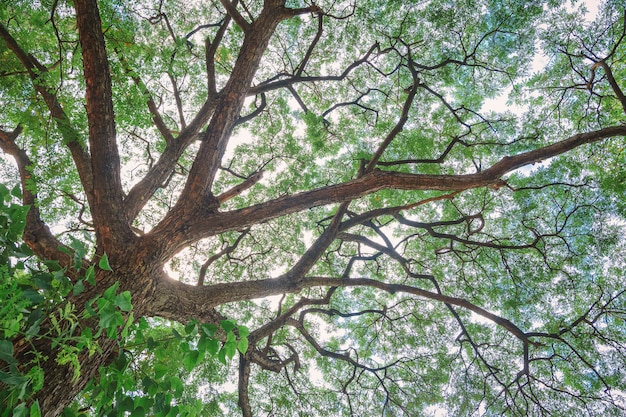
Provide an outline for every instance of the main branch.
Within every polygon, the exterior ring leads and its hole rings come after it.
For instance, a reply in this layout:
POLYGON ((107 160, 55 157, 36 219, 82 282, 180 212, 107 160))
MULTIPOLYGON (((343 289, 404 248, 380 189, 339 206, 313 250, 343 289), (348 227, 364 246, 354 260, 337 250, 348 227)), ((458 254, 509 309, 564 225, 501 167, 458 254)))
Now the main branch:
POLYGON ((93 200, 90 207, 95 226, 98 245, 101 250, 112 252, 133 236, 126 220, 126 214, 122 207, 123 196, 121 182, 120 163, 116 140, 116 132, 113 108, 111 78, 100 16, 96 0, 76 0, 74 3, 76 11, 76 20, 82 52, 84 77, 86 85, 86 106, 89 129, 89 139, 93 177, 93 200))

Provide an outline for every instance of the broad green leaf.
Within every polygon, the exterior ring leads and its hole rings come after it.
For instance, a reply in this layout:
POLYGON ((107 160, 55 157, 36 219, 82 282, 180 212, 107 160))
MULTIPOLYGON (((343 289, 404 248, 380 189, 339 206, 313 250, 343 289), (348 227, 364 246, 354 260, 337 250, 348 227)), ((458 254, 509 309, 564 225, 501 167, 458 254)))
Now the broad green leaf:
POLYGON ((245 354, 248 348, 248 345, 249 343, 247 338, 242 338, 238 341, 237 345, 237 349, 243 354, 245 354))
POLYGON ((108 258, 106 253, 103 253, 99 261, 98 265, 100 269, 107 271, 112 271, 112 270, 109 263, 108 258))
POLYGON ((225 332, 231 332, 236 326, 235 322, 232 320, 222 320, 221 322, 220 320, 220 325, 225 332))
POLYGON ((114 299, 114 303, 120 310, 125 311, 132 311, 131 295, 129 291, 123 291, 123 292, 117 295, 114 299))
POLYGON ((12 343, 8 340, 0 340, 0 360, 10 364, 16 364, 17 362, 13 356, 14 352, 14 348, 12 343))

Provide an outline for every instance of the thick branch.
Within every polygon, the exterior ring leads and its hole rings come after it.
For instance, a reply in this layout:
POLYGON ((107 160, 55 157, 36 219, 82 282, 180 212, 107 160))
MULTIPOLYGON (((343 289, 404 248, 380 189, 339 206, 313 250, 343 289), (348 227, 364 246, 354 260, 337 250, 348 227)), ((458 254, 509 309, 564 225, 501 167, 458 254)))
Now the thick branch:
POLYGON ((107 251, 114 251, 124 241, 133 236, 126 220, 126 214, 122 208, 123 193, 121 184, 120 163, 116 140, 116 133, 113 106, 111 80, 108 60, 98 7, 96 0, 76 0, 74 4, 76 9, 76 19, 83 59, 83 69, 86 87, 86 106, 89 128, 89 138, 93 179, 93 190, 94 196, 91 208, 99 247, 107 251))
POLYGON ((611 68, 607 65, 605 61, 599 61, 592 66, 592 71, 595 70, 596 66, 600 66, 604 69, 607 79, 610 85, 621 104, 626 113, 626 98, 614 77, 611 68))
POLYGON ((356 199, 383 189, 458 191, 488 186, 499 188, 505 185, 501 177, 523 166, 541 161, 564 153, 582 145, 600 141, 610 137, 626 135, 626 126, 613 126, 601 130, 574 135, 560 142, 513 156, 505 157, 489 168, 481 172, 463 175, 435 175, 380 171, 376 169, 360 178, 342 183, 279 198, 242 209, 225 212, 216 212, 208 216, 196 215, 188 218, 189 222, 181 231, 180 222, 171 216, 159 224, 151 233, 159 258, 167 259, 188 244, 203 238, 231 230, 239 229, 314 207, 356 199))
POLYGON ((238 391, 238 404, 242 412, 243 417, 251 417, 253 416, 249 398, 249 382, 251 370, 251 364, 243 354, 239 354, 239 368, 238 391))
POLYGON ((173 171, 180 157, 188 146, 196 139, 201 128, 209 119, 215 110, 216 104, 216 97, 210 96, 198 112, 195 117, 176 139, 169 143, 157 161, 147 174, 130 190, 124 202, 125 209, 128 220, 132 221, 137 215, 157 189, 160 188, 173 171))
POLYGON ((18 126, 13 132, 6 132, 0 129, 0 149, 7 154, 12 156, 16 162, 20 176, 23 199, 23 204, 31 207, 26 218, 25 231, 24 229, 23 238, 26 243, 40 259, 57 260, 61 266, 68 269, 69 275, 75 272, 71 269, 72 261, 72 250, 64 245, 55 238, 46 224, 42 221, 38 207, 37 196, 33 189, 35 185, 28 167, 32 166, 32 162, 24 150, 18 147, 15 140, 21 132, 21 127, 18 126))
POLYGON ((216 197, 220 204, 228 200, 237 196, 257 183, 261 179, 263 175, 263 171, 258 171, 239 184, 221 194, 216 197))
POLYGON ((221 24, 212 42, 209 37, 206 38, 205 43, 205 55, 207 78, 207 87, 210 95, 216 95, 217 93, 215 70, 215 54, 221 42, 231 20, 230 16, 227 15, 221 24))
POLYGON ((236 8, 237 1, 232 3, 228 0, 220 0, 220 2, 224 7, 229 17, 231 17, 236 24, 241 27, 244 32, 248 32, 251 28, 251 24, 245 20, 245 19, 239 12, 236 8))
POLYGON ((478 306, 465 299, 445 295, 402 284, 393 284, 366 278, 346 278, 312 277, 296 281, 292 280, 287 273, 277 278, 253 281, 224 283, 200 287, 183 283, 169 279, 161 279, 156 288, 156 297, 159 302, 153 303, 152 310, 149 314, 153 314, 181 321, 191 318, 201 318, 207 313, 213 311, 215 306, 233 302, 263 298, 268 296, 289 293, 296 293, 306 288, 319 287, 373 287, 393 294, 400 292, 464 308, 501 326, 522 341, 532 343, 524 332, 513 323, 478 306))
POLYGON ((250 28, 243 43, 237 60, 230 77, 222 92, 213 117, 210 122, 197 155, 191 168, 185 187, 177 204, 170 217, 181 218, 181 211, 185 213, 191 201, 202 205, 204 199, 210 196, 210 190, 217 171, 219 167, 233 128, 238 118, 250 85, 265 50, 273 33, 281 18, 273 9, 265 8, 261 14, 250 28))

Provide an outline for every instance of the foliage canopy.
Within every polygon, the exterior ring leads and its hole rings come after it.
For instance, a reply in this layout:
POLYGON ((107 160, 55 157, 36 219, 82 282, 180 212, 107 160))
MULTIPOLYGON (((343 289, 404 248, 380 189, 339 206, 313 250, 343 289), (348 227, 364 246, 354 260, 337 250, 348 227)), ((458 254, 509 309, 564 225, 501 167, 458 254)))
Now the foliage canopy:
POLYGON ((0 171, 0 294, 6 302, 0 308, 0 416, 203 415, 283 416, 304 415, 512 415, 623 415, 626 405, 626 174, 625 13, 618 1, 603 2, 592 17, 578 2, 493 0, 370 1, 230 0, 191 1, 121 0, 0 0, 0 171))

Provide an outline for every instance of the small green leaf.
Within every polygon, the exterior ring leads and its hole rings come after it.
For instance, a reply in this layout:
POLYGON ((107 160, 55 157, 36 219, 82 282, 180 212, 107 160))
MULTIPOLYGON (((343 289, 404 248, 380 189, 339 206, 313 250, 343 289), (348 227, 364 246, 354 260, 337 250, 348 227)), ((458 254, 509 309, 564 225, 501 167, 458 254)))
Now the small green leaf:
POLYGON ((50 274, 43 272, 36 272, 32 274, 32 279, 35 285, 39 288, 46 290, 50 290, 53 288, 52 287, 51 283, 53 278, 50 274))
POLYGON ((38 334, 40 330, 40 326, 41 320, 39 320, 29 327, 25 334, 27 337, 27 339, 29 339, 38 334))
POLYGON ((22 197, 22 194, 20 185, 15 185, 12 189, 10 193, 11 193, 11 195, 19 199, 23 198, 22 197))
POLYGON ((164 364, 160 363, 156 363, 154 366, 155 379, 160 379, 165 376, 168 372, 169 371, 169 367, 164 364))
POLYGON ((17 362, 13 356, 14 352, 14 348, 12 343, 7 340, 0 340, 0 360, 10 364, 16 364, 17 362))
POLYGON ((24 403, 21 403, 13 409, 13 417, 28 417, 28 413, 29 411, 24 403))
POLYGON ((134 409, 130 415, 130 417, 143 417, 147 415, 147 413, 146 412, 142 406, 138 406, 138 407, 134 409))
POLYGON ((12 374, 0 371, 0 382, 1 382, 8 385, 20 385, 28 382, 28 378, 25 377, 20 374, 12 374))
POLYGON ((220 323, 220 325, 224 331, 229 332, 233 330, 236 326, 235 322, 232 320, 222 320, 220 323))
POLYGON ((250 330, 245 326, 237 326, 238 330, 238 334, 240 338, 245 338, 250 334, 250 330))
POLYGON ((100 318, 99 327, 103 329, 107 329, 107 333, 110 337, 114 337, 118 327, 124 325, 124 321, 122 315, 112 306, 110 305, 100 310, 99 313, 100 318))
POLYGON ((219 361, 225 365, 227 365, 226 354, 224 349, 222 348, 218 353, 218 355, 217 356, 219 361))
MULTIPOLYGON (((45 260, 43 262, 50 271, 54 272, 63 270, 63 269, 60 264, 59 261, 53 260, 45 260)), ((57 248, 63 252, 65 252, 63 247, 57 248)))
POLYGON ((214 335, 218 328, 216 325, 212 324, 202 324, 201 327, 203 331, 208 337, 212 337, 214 335))
POLYGON ((37 400, 32 404, 32 405, 30 408, 30 417, 41 417, 41 412, 39 404, 37 400))
POLYGON ((102 297, 107 300, 113 300, 117 291, 119 287, 119 282, 117 282, 114 284, 106 290, 104 292, 102 297))
POLYGON ((114 303, 119 309, 123 311, 127 311, 127 312, 132 310, 131 295, 129 291, 125 291, 117 295, 114 299, 114 303))
POLYGON ((198 331, 198 324, 196 320, 192 321, 185 326, 185 333, 188 335, 192 335, 197 333, 198 331))
POLYGON ((230 342, 226 342, 222 348, 225 352, 226 356, 230 359, 232 359, 235 355, 237 351, 237 345, 235 341, 228 341, 230 342))
POLYGON ((98 265, 100 269, 107 271, 112 271, 112 270, 109 263, 108 258, 106 253, 104 253, 101 258, 98 265))
POLYGON ((247 338, 241 338, 238 343, 237 345, 237 349, 243 354, 245 354, 248 348, 249 344, 249 343, 247 338))
POLYGON ((77 295, 81 294, 84 290, 85 288, 83 280, 79 280, 74 286, 73 290, 73 294, 76 295, 77 295))
POLYGON ((180 397, 184 391, 184 387, 182 382, 179 378, 175 376, 171 376, 170 379, 171 383, 171 387, 176 397, 180 397))
POLYGON ((199 356, 199 351, 197 350, 191 350, 185 354, 184 359, 183 357, 183 362, 185 369, 189 372, 194 369, 198 362, 199 356))
POLYGON ((218 353, 220 346, 219 341, 215 339, 207 339, 206 344, 206 351, 210 353, 213 356, 218 353))
POLYGON ((92 308, 91 303, 86 303, 85 308, 85 309, 87 313, 90 317, 95 317, 98 315, 96 311, 92 308))
POLYGON ((28 299, 32 304, 39 304, 43 302, 44 301, 44 297, 36 290, 32 289, 27 289, 23 291, 23 294, 24 298, 28 299))
POLYGON ((93 265, 91 265, 87 270, 85 276, 85 281, 92 285, 96 285, 95 278, 95 269, 93 265))

